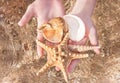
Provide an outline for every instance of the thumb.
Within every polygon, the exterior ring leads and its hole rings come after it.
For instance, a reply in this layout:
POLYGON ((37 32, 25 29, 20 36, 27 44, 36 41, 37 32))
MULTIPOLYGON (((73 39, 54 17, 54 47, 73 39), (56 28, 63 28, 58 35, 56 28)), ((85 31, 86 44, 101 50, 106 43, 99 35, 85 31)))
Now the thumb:
MULTIPOLYGON (((89 37, 90 41, 91 44, 95 46, 98 45, 97 36, 96 30, 93 25, 91 29, 90 27, 89 37)), ((98 54, 100 54, 100 52, 99 48, 97 48, 93 50, 98 54)))
POLYGON ((29 21, 32 17, 34 13, 32 5, 29 5, 25 13, 21 19, 18 23, 19 26, 23 26, 27 23, 29 22, 29 21))
MULTIPOLYGON (((43 22, 47 22, 46 21, 45 19, 41 17, 42 18, 38 17, 37 18, 37 28, 41 28, 40 27, 43 22)), ((42 56, 44 52, 42 48, 40 47, 42 46, 37 45, 37 52, 39 57, 41 57, 42 56)), ((37 39, 41 41, 42 42, 43 42, 43 38, 42 33, 38 32, 37 33, 37 39)))

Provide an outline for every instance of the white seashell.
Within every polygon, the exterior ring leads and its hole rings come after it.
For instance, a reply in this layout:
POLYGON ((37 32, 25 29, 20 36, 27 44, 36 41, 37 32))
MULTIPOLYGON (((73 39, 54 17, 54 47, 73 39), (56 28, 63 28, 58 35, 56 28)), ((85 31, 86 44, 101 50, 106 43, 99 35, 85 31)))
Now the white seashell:
POLYGON ((69 14, 64 16, 63 17, 63 18, 68 25, 69 31, 70 39, 74 41, 79 41, 83 39, 85 35, 85 26, 82 20, 78 17, 74 15, 69 14))

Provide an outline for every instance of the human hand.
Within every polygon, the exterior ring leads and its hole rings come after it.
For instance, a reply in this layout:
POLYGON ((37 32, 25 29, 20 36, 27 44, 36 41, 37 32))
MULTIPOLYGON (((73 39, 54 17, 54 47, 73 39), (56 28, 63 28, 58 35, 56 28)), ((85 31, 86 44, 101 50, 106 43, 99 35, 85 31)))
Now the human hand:
MULTIPOLYGON (((36 0, 31 4, 29 5, 25 13, 21 19, 18 23, 19 26, 24 26, 27 22, 28 24, 29 20, 33 17, 36 17, 37 19, 37 24, 38 22, 37 27, 40 27, 41 24, 48 21, 50 19, 54 17, 60 17, 64 15, 64 11, 63 7, 62 2, 61 0, 36 0)), ((43 49, 39 46, 37 46, 37 52, 39 57, 37 58, 40 58, 43 54, 43 49)), ((37 39, 40 39, 38 40, 43 41, 43 38, 41 33, 37 33, 37 39)))
MULTIPOLYGON (((86 32, 85 37, 81 40, 77 42, 71 40, 70 39, 69 44, 73 44, 84 45, 89 38, 91 45, 96 46, 98 45, 97 37, 96 30, 94 26, 91 18, 93 10, 95 6, 96 0, 77 0, 75 5, 73 9, 70 14, 76 15, 76 16, 80 17, 85 24, 86 32)), ((73 60, 68 67, 68 72, 72 72, 79 61, 79 59, 75 59, 77 60, 73 60)), ((95 48, 97 49, 94 49, 95 53, 99 54, 100 53, 99 48, 95 48)))

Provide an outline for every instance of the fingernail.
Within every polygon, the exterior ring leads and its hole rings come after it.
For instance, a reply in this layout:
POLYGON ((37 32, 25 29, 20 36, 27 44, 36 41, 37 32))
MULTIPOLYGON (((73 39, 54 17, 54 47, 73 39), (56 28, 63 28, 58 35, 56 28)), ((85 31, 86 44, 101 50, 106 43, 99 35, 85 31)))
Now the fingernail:
POLYGON ((60 68, 59 67, 55 67, 56 71, 60 71, 60 68))
POLYGON ((23 25, 20 20, 18 23, 19 26, 23 26, 23 25))
POLYGON ((96 49, 94 50, 96 54, 100 54, 100 50, 98 49, 96 49))

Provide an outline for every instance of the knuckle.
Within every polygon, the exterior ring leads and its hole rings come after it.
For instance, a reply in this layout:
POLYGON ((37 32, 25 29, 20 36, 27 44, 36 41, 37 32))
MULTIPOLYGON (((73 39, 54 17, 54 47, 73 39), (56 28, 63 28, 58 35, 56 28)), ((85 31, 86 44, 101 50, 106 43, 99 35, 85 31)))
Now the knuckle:
POLYGON ((33 4, 30 4, 28 7, 28 9, 32 9, 33 8, 33 4))

